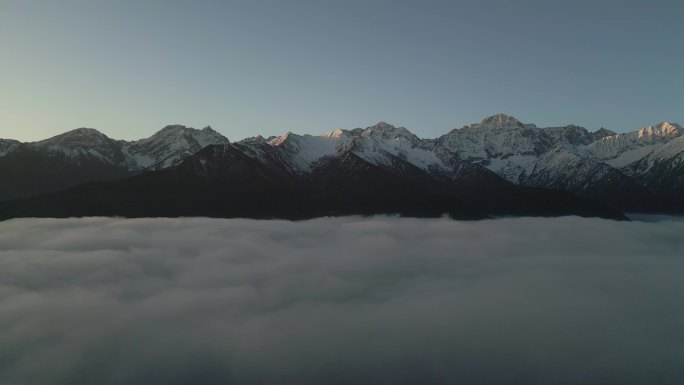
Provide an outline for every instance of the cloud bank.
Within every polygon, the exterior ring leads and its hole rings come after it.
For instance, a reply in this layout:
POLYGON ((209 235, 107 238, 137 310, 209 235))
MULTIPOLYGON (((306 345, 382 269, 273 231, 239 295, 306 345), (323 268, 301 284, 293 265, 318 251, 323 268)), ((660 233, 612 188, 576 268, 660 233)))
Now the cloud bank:
POLYGON ((300 222, 197 219, 123 219, 17 220, 0 223, 0 384, 201 384, 572 384, 681 384, 684 380, 684 278, 684 222, 664 219, 653 223, 627 223, 570 217, 554 219, 507 219, 474 222, 389 218, 335 218, 300 222))

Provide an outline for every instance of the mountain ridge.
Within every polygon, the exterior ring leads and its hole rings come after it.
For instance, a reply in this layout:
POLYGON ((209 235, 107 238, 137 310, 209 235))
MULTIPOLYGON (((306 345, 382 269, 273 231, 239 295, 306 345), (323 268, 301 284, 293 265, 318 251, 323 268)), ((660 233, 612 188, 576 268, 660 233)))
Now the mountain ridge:
POLYGON ((0 200, 21 198, 43 193, 57 191, 73 187, 85 182, 114 180, 124 178, 146 170, 157 170, 176 165, 192 154, 211 144, 229 143, 229 140, 209 127, 200 130, 180 125, 169 125, 147 138, 131 141, 113 139, 93 128, 79 128, 39 141, 23 143, 11 140, 0 140, 0 200))
MULTIPOLYGON (((94 129, 77 129, 39 142, 25 143, 0 139, 0 200, 27 197, 74 187, 81 183, 124 179, 143 172, 160 171, 177 167, 206 147, 228 145, 261 164, 297 179, 313 177, 323 164, 333 164, 336 158, 359 158, 364 164, 392 173, 403 172, 401 178, 423 174, 432 179, 458 181, 466 174, 484 184, 496 184, 489 173, 516 186, 564 191, 621 211, 663 211, 684 209, 684 203, 673 191, 684 190, 684 182, 679 174, 684 152, 681 125, 665 122, 620 134, 602 128, 592 133, 580 126, 542 127, 522 122, 511 115, 498 114, 484 118, 481 122, 454 129, 434 139, 420 139, 408 129, 381 122, 365 128, 337 129, 322 135, 299 135, 291 132, 267 138, 259 136, 232 142, 208 126, 201 130, 179 125, 166 126, 148 138, 132 141, 114 140, 94 129), (57 186, 33 186, 3 194, 12 178, 3 177, 3 170, 22 165, 21 153, 29 153, 38 158, 36 175, 44 175, 42 168, 51 161, 62 165, 61 173, 83 174, 57 186), (93 173, 83 172, 85 164, 94 169, 93 173)), ((31 185, 35 178, 28 178, 31 185)))
POLYGON ((173 167, 145 172, 117 181, 87 183, 69 190, 0 203, 0 219, 20 217, 47 217, 118 216, 130 217, 169 216, 191 216, 302 219, 324 216, 392 214, 419 217, 437 217, 445 215, 459 219, 480 219, 504 215, 539 215, 548 216, 569 215, 596 216, 613 219, 626 219, 621 213, 565 192, 516 186, 477 165, 463 165, 456 178, 437 177, 397 157, 391 156, 386 164, 374 164, 359 156, 350 147, 334 157, 326 157, 308 174, 293 174, 281 163, 265 163, 252 157, 237 143, 221 145, 210 145, 173 167))

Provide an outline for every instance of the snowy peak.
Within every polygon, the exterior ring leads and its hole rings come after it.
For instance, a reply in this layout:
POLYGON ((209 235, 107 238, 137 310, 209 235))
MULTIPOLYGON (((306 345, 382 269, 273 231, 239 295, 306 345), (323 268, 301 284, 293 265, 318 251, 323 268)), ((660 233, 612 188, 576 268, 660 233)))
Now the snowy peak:
POLYGON ((357 156, 374 165, 392 167, 396 164, 396 159, 406 162, 426 171, 433 171, 444 170, 446 167, 434 151, 428 149, 424 146, 419 146, 420 142, 411 141, 403 137, 396 137, 392 139, 382 138, 371 138, 364 136, 354 138, 347 147, 357 156))
POLYGON ((609 136, 617 135, 617 133, 611 130, 606 129, 602 127, 596 131, 592 134, 593 139, 596 140, 602 139, 609 136))
POLYGON ((583 127, 572 125, 561 127, 551 127, 542 129, 543 133, 548 137, 550 143, 554 144, 558 144, 585 145, 594 141, 594 136, 583 127))
POLYGON ((479 127, 485 128, 489 127, 498 128, 523 128, 524 124, 515 117, 500 113, 483 119, 479 125, 479 127))
POLYGON ((157 132, 157 134, 165 132, 182 132, 187 131, 190 129, 189 128, 183 125, 177 124, 173 124, 175 125, 167 125, 157 132))
POLYGON ((681 134, 682 129, 679 125, 666 122, 662 122, 662 123, 652 126, 645 127, 639 130, 637 133, 638 138, 651 137, 675 137, 681 134))
POLYGON ((372 126, 367 127, 367 129, 381 131, 394 130, 396 127, 386 122, 382 121, 379 122, 372 126))
POLYGON ((113 140, 97 130, 90 128, 79 128, 60 134, 48 139, 36 143, 41 146, 60 145, 71 147, 83 147, 94 146, 99 144, 112 142, 113 140))
MULTIPOLYGON (((348 152, 374 165, 391 166, 399 158, 425 170, 443 166, 434 153, 428 149, 420 139, 405 128, 394 126, 384 122, 363 129, 359 128, 350 131, 338 129, 320 136, 304 135, 297 135, 290 132, 280 136, 268 139, 267 143, 275 152, 272 157, 280 160, 281 164, 297 174, 304 174, 312 172, 319 165, 323 158, 344 156, 348 152)), ((256 154, 263 151, 255 141, 243 140, 240 144, 250 147, 249 152, 256 154)))
POLYGON ((591 143, 609 136, 617 135, 615 132, 602 128, 592 133, 583 127, 575 125, 570 125, 562 127, 553 127, 541 128, 542 132, 546 135, 551 145, 560 144, 569 144, 575 146, 587 145, 591 143))
POLYGON ((592 133, 582 127, 574 125, 540 128, 533 124, 526 124, 511 116, 503 114, 498 114, 483 119, 480 123, 453 130, 434 141, 435 148, 442 147, 456 154, 462 159, 483 165, 511 182, 520 183, 545 153, 567 160, 566 154, 559 150, 550 151, 558 146, 571 150, 573 155, 605 163, 612 167, 620 169, 643 158, 669 141, 682 135, 682 129, 679 125, 667 122, 643 128, 637 131, 619 134, 602 128, 592 133))
POLYGON ((242 142, 255 143, 266 143, 267 141, 263 136, 259 135, 255 136, 246 138, 242 140, 242 142))
POLYGON ((207 126, 201 130, 196 129, 191 127, 187 127, 183 125, 170 125, 163 128, 148 139, 166 137, 164 138, 177 137, 195 138, 203 136, 212 136, 217 138, 217 140, 224 142, 229 140, 214 130, 209 126, 207 126))
POLYGON ((104 134, 92 128, 78 128, 45 140, 27 144, 32 148, 40 150, 44 150, 51 154, 62 156, 78 164, 80 164, 90 158, 96 158, 105 163, 112 165, 120 165, 124 162, 124 158, 121 152, 121 143, 108 137, 104 134))
MULTIPOLYGON (((262 167, 285 177, 290 181, 306 181, 330 170, 329 164, 346 167, 345 159, 363 163, 360 167, 369 167, 412 178, 417 175, 430 176, 440 180, 456 180, 466 174, 485 175, 505 183, 500 177, 514 184, 565 190, 593 200, 613 202, 625 191, 635 191, 657 185, 668 191, 675 191, 659 183, 661 174, 684 187, 681 176, 684 169, 684 137, 681 126, 667 121, 627 133, 616 133, 602 128, 594 132, 576 125, 553 127, 538 127, 504 114, 496 114, 476 123, 455 129, 436 139, 422 140, 405 128, 383 122, 364 128, 338 129, 319 136, 297 134, 290 132, 280 136, 248 138, 233 144, 209 126, 197 129, 178 124, 166 126, 148 138, 135 141, 114 140, 94 129, 81 128, 35 143, 0 140, 0 166, 7 163, 7 169, 24 171, 25 157, 41 159, 31 178, 41 180, 46 174, 62 175, 50 168, 51 162, 85 173, 66 184, 55 184, 49 188, 64 188, 84 182, 102 179, 123 177, 139 171, 191 166, 181 165, 186 159, 196 159, 187 163, 203 172, 212 170, 213 159, 231 169, 232 160, 246 162, 243 170, 262 167), (192 157, 208 146, 200 157, 192 157)), ((28 184, 23 194, 33 194, 46 192, 28 184)), ((354 172, 340 174, 332 172, 333 178, 339 179, 354 172)), ((628 200, 623 207, 634 208, 628 200)))
POLYGON ((536 157, 548 150, 551 146, 549 139, 542 130, 531 124, 524 124, 515 118, 504 114, 499 114, 486 118, 480 123, 453 130, 439 138, 435 142, 435 146, 444 148, 456 154, 463 160, 483 165, 511 182, 517 183, 521 174, 532 164, 536 157))
MULTIPOLYGON (((675 123, 664 122, 631 132, 618 134, 602 128, 592 133, 583 127, 575 125, 542 128, 532 124, 524 123, 512 116, 500 113, 485 118, 481 121, 449 132, 436 139, 422 140, 404 127, 398 127, 383 121, 368 127, 348 130, 338 129, 319 136, 299 135, 289 132, 281 136, 265 138, 259 136, 242 140, 236 144, 236 148, 274 167, 286 167, 289 171, 302 175, 312 172, 323 158, 340 156, 347 151, 375 165, 391 167, 399 159, 431 173, 449 171, 453 162, 473 163, 487 168, 510 182, 521 184, 542 160, 545 168, 558 167, 572 159, 588 159, 621 170, 653 154, 649 159, 674 158, 681 145, 664 146, 674 139, 682 137, 683 128, 675 123)), ((39 142, 23 144, 15 141, 0 140, 0 156, 6 156, 25 146, 61 156, 78 165, 96 158, 127 171, 157 170, 177 165, 189 156, 210 145, 228 145, 230 141, 207 125, 200 130, 178 124, 166 126, 148 138, 130 142, 114 140, 94 129, 80 128, 39 142)), ((642 169, 632 168, 636 172, 642 169)))
POLYGON ((272 146, 281 146, 286 145, 289 143, 295 143, 295 146, 301 136, 295 134, 291 132, 288 132, 284 134, 276 137, 268 141, 267 143, 272 146))
MULTIPOLYGON (((324 135, 320 136, 304 135, 299 135, 289 132, 283 135, 268 140, 267 144, 271 146, 277 153, 276 157, 288 168, 297 174, 301 174, 310 172, 317 162, 324 157, 336 154, 351 138, 341 130, 334 135, 324 135)), ((242 141, 248 145, 249 142, 242 141)))
POLYGON ((346 131, 339 128, 337 129, 332 131, 324 135, 325 137, 334 138, 338 138, 345 137, 349 136, 349 133, 346 131))
POLYGON ((136 141, 127 143, 124 147, 124 151, 128 159, 130 169, 160 169, 172 166, 179 163, 188 156, 197 152, 204 147, 215 144, 229 144, 229 140, 209 127, 199 130, 181 125, 168 125, 150 137, 136 141))
POLYGON ((392 140, 399 140, 403 139, 415 145, 419 144, 421 142, 419 138, 404 127, 396 127, 385 122, 380 122, 375 125, 368 127, 362 131, 361 136, 367 138, 379 140, 387 139, 392 140))

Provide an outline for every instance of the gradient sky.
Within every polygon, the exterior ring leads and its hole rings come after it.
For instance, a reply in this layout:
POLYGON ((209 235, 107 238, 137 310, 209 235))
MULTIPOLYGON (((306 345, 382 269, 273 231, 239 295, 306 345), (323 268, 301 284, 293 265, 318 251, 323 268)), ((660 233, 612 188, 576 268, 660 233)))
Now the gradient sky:
POLYGON ((232 140, 260 134, 267 136, 288 131, 317 134, 337 128, 365 127, 381 120, 407 127, 421 137, 433 137, 500 111, 542 126, 575 123, 594 130, 602 126, 618 131, 627 131, 665 120, 684 123, 684 2, 677 0, 641 1, 487 1, 263 0, 241 1, 198 1, 0 0, 0 137, 32 141, 78 127, 94 127, 115 138, 130 139, 146 137, 167 124, 179 123, 199 128, 209 124, 232 140))

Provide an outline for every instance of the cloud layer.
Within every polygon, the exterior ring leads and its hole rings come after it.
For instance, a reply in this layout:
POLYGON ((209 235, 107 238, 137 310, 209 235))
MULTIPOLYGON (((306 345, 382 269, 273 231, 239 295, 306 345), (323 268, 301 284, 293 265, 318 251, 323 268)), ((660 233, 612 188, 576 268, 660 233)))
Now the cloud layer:
POLYGON ((684 379, 684 278, 684 222, 664 219, 651 223, 622 223, 592 219, 507 219, 473 222, 388 218, 336 218, 300 222, 197 219, 155 219, 133 220, 95 218, 66 220, 16 220, 0 223, 0 384, 21 384, 431 384, 460 383, 496 384, 681 383, 684 379))

